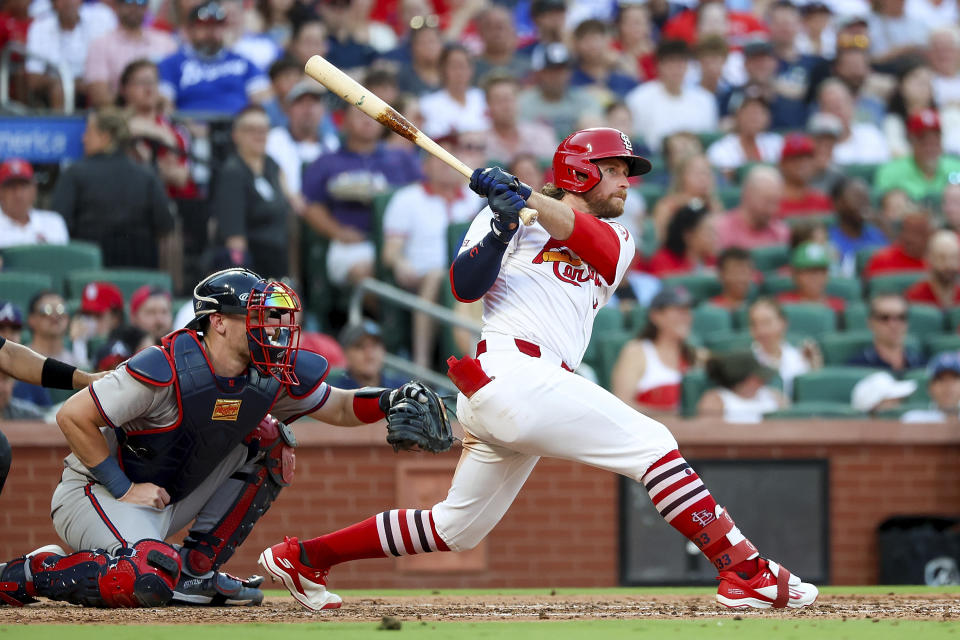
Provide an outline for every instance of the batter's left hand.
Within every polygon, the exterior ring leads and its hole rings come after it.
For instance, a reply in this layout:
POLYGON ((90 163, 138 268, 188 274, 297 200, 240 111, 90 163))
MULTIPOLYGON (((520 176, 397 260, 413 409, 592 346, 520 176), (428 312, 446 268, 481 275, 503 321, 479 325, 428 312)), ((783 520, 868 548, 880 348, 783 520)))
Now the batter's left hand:
POLYGON ((470 187, 476 193, 484 197, 488 197, 495 186, 500 185, 505 186, 514 190, 525 200, 530 197, 532 190, 529 186, 521 182, 513 175, 497 167, 487 168, 476 169, 471 176, 470 187))
POLYGON ((497 185, 488 197, 488 203, 493 214, 491 222, 491 229, 499 241, 508 244, 519 227, 519 213, 526 205, 525 200, 515 191, 503 185, 497 185))

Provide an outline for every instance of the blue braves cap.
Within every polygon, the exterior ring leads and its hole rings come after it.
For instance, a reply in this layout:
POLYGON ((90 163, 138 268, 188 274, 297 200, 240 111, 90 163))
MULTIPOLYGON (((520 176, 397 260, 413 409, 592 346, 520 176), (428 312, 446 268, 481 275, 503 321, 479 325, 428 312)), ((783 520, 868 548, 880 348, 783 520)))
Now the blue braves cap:
POLYGON ((9 326, 18 328, 22 328, 23 324, 23 316, 19 307, 11 302, 0 300, 0 326, 9 326))
POLYGON ((933 380, 944 373, 950 372, 960 376, 960 352, 946 352, 939 354, 933 358, 928 367, 929 376, 933 380))

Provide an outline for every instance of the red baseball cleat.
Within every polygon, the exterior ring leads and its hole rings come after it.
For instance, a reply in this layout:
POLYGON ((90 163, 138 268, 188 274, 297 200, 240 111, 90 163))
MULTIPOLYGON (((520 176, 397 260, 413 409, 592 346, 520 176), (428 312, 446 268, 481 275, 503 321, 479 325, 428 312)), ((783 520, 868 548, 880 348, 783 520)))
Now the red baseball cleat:
POLYGON ((775 562, 762 558, 758 558, 759 570, 752 578, 744 578, 735 571, 722 571, 718 577, 720 584, 718 588, 717 601, 721 604, 730 608, 801 608, 812 604, 818 596, 818 590, 816 586, 801 581, 799 577, 793 575, 785 568, 775 562))
POLYGON ((303 564, 300 560, 300 546, 296 537, 285 537, 284 542, 275 545, 263 551, 258 562, 259 566, 275 580, 280 579, 294 598, 303 606, 312 611, 318 611, 326 609, 335 609, 341 606, 342 600, 339 596, 326 590, 326 577, 329 571, 329 567, 318 569, 303 564))

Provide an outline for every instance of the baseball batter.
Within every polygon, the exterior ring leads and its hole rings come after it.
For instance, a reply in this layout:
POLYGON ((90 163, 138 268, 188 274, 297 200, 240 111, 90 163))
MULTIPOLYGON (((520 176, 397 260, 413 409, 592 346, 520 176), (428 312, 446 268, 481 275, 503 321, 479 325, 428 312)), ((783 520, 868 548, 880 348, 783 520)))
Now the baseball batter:
POLYGON ((451 269, 451 283, 457 298, 468 301, 483 298, 483 332, 476 359, 451 360, 450 376, 461 390, 456 412, 467 434, 461 459, 446 499, 429 510, 400 509, 383 512, 344 530, 302 542, 293 537, 262 552, 260 566, 284 583, 301 605, 316 611, 340 600, 325 589, 329 567, 349 560, 442 551, 459 551, 475 547, 501 519, 541 456, 569 459, 622 474, 643 483, 660 514, 703 552, 719 570, 718 602, 731 607, 803 607, 815 601, 818 591, 778 564, 759 555, 678 451, 677 443, 665 426, 635 411, 604 389, 573 373, 589 343, 596 311, 608 301, 635 255, 634 239, 614 218, 622 214, 629 178, 650 171, 650 162, 634 155, 628 136, 614 129, 600 128, 576 132, 560 143, 553 160, 555 182, 538 195, 499 168, 475 171, 470 185, 490 205, 477 216, 451 269), (526 204, 540 212, 537 226, 519 227, 518 213, 526 204))
POLYGON ((148 348, 68 401, 56 417, 71 449, 51 504, 54 527, 62 539, 79 552, 68 554, 52 544, 0 566, 0 604, 19 606, 33 602, 37 596, 89 606, 122 607, 157 606, 171 602, 207 605, 261 603, 260 577, 242 580, 219 571, 293 476, 295 439, 284 423, 306 415, 334 425, 351 426, 378 421, 395 407, 399 390, 371 389, 344 391, 326 385, 327 362, 320 354, 298 350, 300 301, 290 288, 244 269, 231 269, 210 275, 194 289, 195 318, 186 329, 167 335, 160 346, 148 348), (193 523, 181 548, 162 542, 167 536, 193 523))

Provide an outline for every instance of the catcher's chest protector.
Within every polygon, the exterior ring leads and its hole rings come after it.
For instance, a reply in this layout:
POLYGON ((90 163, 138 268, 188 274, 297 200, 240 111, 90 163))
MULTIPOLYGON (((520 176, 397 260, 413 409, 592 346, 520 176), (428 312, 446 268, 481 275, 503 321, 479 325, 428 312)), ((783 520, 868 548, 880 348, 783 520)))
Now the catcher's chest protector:
POLYGON ((194 331, 184 330, 165 337, 163 347, 153 347, 136 354, 127 364, 128 372, 144 383, 160 386, 173 385, 179 408, 179 420, 170 426, 139 432, 116 430, 119 442, 118 457, 128 477, 135 483, 151 482, 165 488, 174 502, 186 496, 198 486, 227 454, 247 436, 268 413, 282 390, 281 384, 272 377, 262 375, 253 367, 249 368, 247 383, 237 390, 222 390, 194 331))

